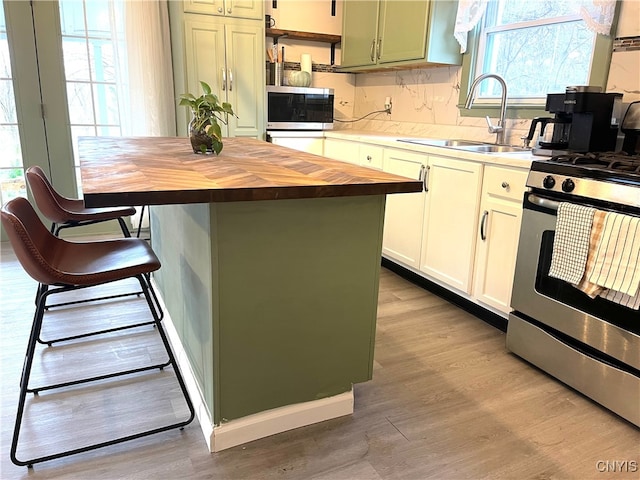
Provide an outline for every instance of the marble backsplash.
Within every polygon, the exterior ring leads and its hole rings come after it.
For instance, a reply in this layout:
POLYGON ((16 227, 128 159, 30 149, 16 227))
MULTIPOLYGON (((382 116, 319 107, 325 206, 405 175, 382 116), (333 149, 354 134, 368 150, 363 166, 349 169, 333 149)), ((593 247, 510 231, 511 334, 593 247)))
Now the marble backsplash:
MULTIPOLYGON (((360 118, 370 112, 384 109, 385 97, 392 96, 392 114, 378 113, 354 123, 336 124, 336 128, 348 128, 408 136, 430 136, 438 138, 463 138, 491 142, 495 142, 495 134, 489 133, 484 118, 461 116, 457 106, 459 98, 461 67, 438 67, 431 68, 359 74, 353 75, 355 87, 352 119, 360 118)), ((608 82, 607 91, 622 93, 625 106, 632 102, 640 99, 640 50, 613 52, 608 82)), ((506 142, 515 145, 522 145, 521 137, 527 135, 531 119, 506 119, 506 142)), ((349 94, 345 90, 342 94, 341 116, 348 112, 349 94)), ((497 124, 497 118, 491 117, 492 122, 497 124)))
MULTIPOLYGON (((335 129, 351 129, 407 136, 421 136, 441 138, 462 138, 490 142, 495 142, 495 134, 489 133, 484 118, 461 116, 458 106, 462 67, 442 67, 355 74, 334 73, 332 66, 319 64, 315 60, 311 86, 333 88, 335 92, 335 129), (384 109, 385 97, 392 97, 392 114, 378 113, 357 120, 371 112, 384 109)), ((622 93, 624 105, 640 99, 640 49, 613 52, 607 87, 607 91, 622 93)), ((531 119, 506 119, 506 142, 515 145, 522 145, 521 137, 528 133, 531 119)), ((298 69, 297 64, 291 64, 289 68, 298 69)), ((491 117, 492 122, 497 124, 497 118, 491 117)))
MULTIPOLYGON (((353 124, 353 128, 408 136, 430 136, 440 138, 462 138, 490 142, 494 142, 496 135, 489 133, 485 118, 467 117, 461 116, 457 106, 459 98, 461 67, 437 67, 431 68, 406 70, 361 74, 356 76, 354 119, 358 118, 372 111, 384 109, 385 97, 390 96, 392 100, 392 114, 379 113, 353 124)), ((505 140, 509 143, 518 145, 522 143, 521 136, 526 135, 531 120, 508 120, 505 140)), ((493 124, 497 124, 497 118, 491 118, 493 124)))

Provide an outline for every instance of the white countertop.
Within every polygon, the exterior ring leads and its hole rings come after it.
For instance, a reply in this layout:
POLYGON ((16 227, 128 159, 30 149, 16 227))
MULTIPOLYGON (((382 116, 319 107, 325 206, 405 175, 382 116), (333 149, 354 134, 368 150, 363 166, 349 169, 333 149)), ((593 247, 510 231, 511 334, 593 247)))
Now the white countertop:
POLYGON ((532 160, 548 158, 534 155, 530 152, 494 153, 493 154, 473 152, 447 147, 430 146, 397 141, 402 138, 420 138, 413 136, 403 136, 372 132, 348 130, 339 130, 331 131, 324 131, 324 137, 368 143, 372 143, 380 146, 398 148, 423 153, 490 164, 524 168, 530 168, 532 160))

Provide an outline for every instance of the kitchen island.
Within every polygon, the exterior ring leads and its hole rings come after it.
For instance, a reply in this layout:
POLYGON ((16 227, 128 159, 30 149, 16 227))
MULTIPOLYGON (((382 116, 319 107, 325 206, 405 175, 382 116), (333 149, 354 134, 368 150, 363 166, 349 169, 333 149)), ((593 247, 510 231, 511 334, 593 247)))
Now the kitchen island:
POLYGON ((422 182, 293 150, 252 139, 227 138, 220 156, 193 154, 187 138, 98 138, 80 138, 79 146, 84 199, 87 206, 151 205, 151 242, 163 266, 153 277, 170 317, 169 327, 186 377, 190 377, 193 402, 200 405, 198 417, 212 452, 292 428, 353 412, 352 385, 372 378, 379 271, 386 194, 421 191, 422 182))

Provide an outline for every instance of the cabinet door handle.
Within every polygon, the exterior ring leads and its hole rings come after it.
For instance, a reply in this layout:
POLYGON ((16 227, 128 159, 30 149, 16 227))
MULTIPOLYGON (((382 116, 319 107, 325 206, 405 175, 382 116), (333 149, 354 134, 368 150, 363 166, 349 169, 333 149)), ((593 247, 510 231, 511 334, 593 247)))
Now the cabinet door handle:
POLYGON ((425 165, 421 165, 420 168, 419 174, 418 181, 422 182, 423 180, 423 176, 425 172, 425 165))
POLYGON ((233 75, 231 69, 229 69, 228 72, 229 83, 228 90, 231 91, 232 91, 233 85, 233 75))
POLYGON ((227 11, 228 14, 231 14, 232 13, 232 9, 230 8, 228 8, 227 11))
POLYGON ((480 229, 481 240, 485 241, 486 239, 486 230, 485 232, 486 227, 486 223, 488 216, 489 212, 485 210, 483 214, 481 222, 480 229))
POLYGON ((501 185, 501 187, 507 190, 511 187, 510 186, 508 182, 504 181, 503 181, 501 185))
POLYGON ((371 162, 372 161, 372 157, 369 155, 367 155, 366 158, 368 162, 371 162))
POLYGON ((371 43, 370 52, 370 58, 372 62, 375 61, 375 38, 374 38, 371 43))
POLYGON ((425 168, 425 172, 423 180, 424 191, 427 192, 429 191, 428 186, 428 174, 430 170, 430 166, 428 164, 425 168))
POLYGON ((381 45, 382 39, 380 38, 378 39, 377 48, 377 52, 376 56, 378 60, 380 59, 381 55, 381 45))
POLYGON ((219 12, 217 13, 223 13, 223 9, 222 7, 218 7, 217 11, 219 12))
POLYGON ((222 70, 222 82, 221 87, 224 92, 226 89, 226 80, 227 82, 226 75, 226 71, 223 67, 222 70))

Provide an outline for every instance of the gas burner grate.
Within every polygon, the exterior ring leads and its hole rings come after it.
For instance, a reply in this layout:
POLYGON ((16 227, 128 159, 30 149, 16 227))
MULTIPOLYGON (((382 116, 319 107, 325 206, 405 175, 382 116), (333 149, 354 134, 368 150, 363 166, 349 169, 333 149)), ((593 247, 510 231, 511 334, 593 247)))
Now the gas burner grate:
POLYGON ((624 172, 640 174, 640 157, 637 155, 630 155, 624 152, 599 152, 595 153, 568 153, 552 156, 549 161, 560 164, 572 165, 579 167, 614 172, 624 172))

